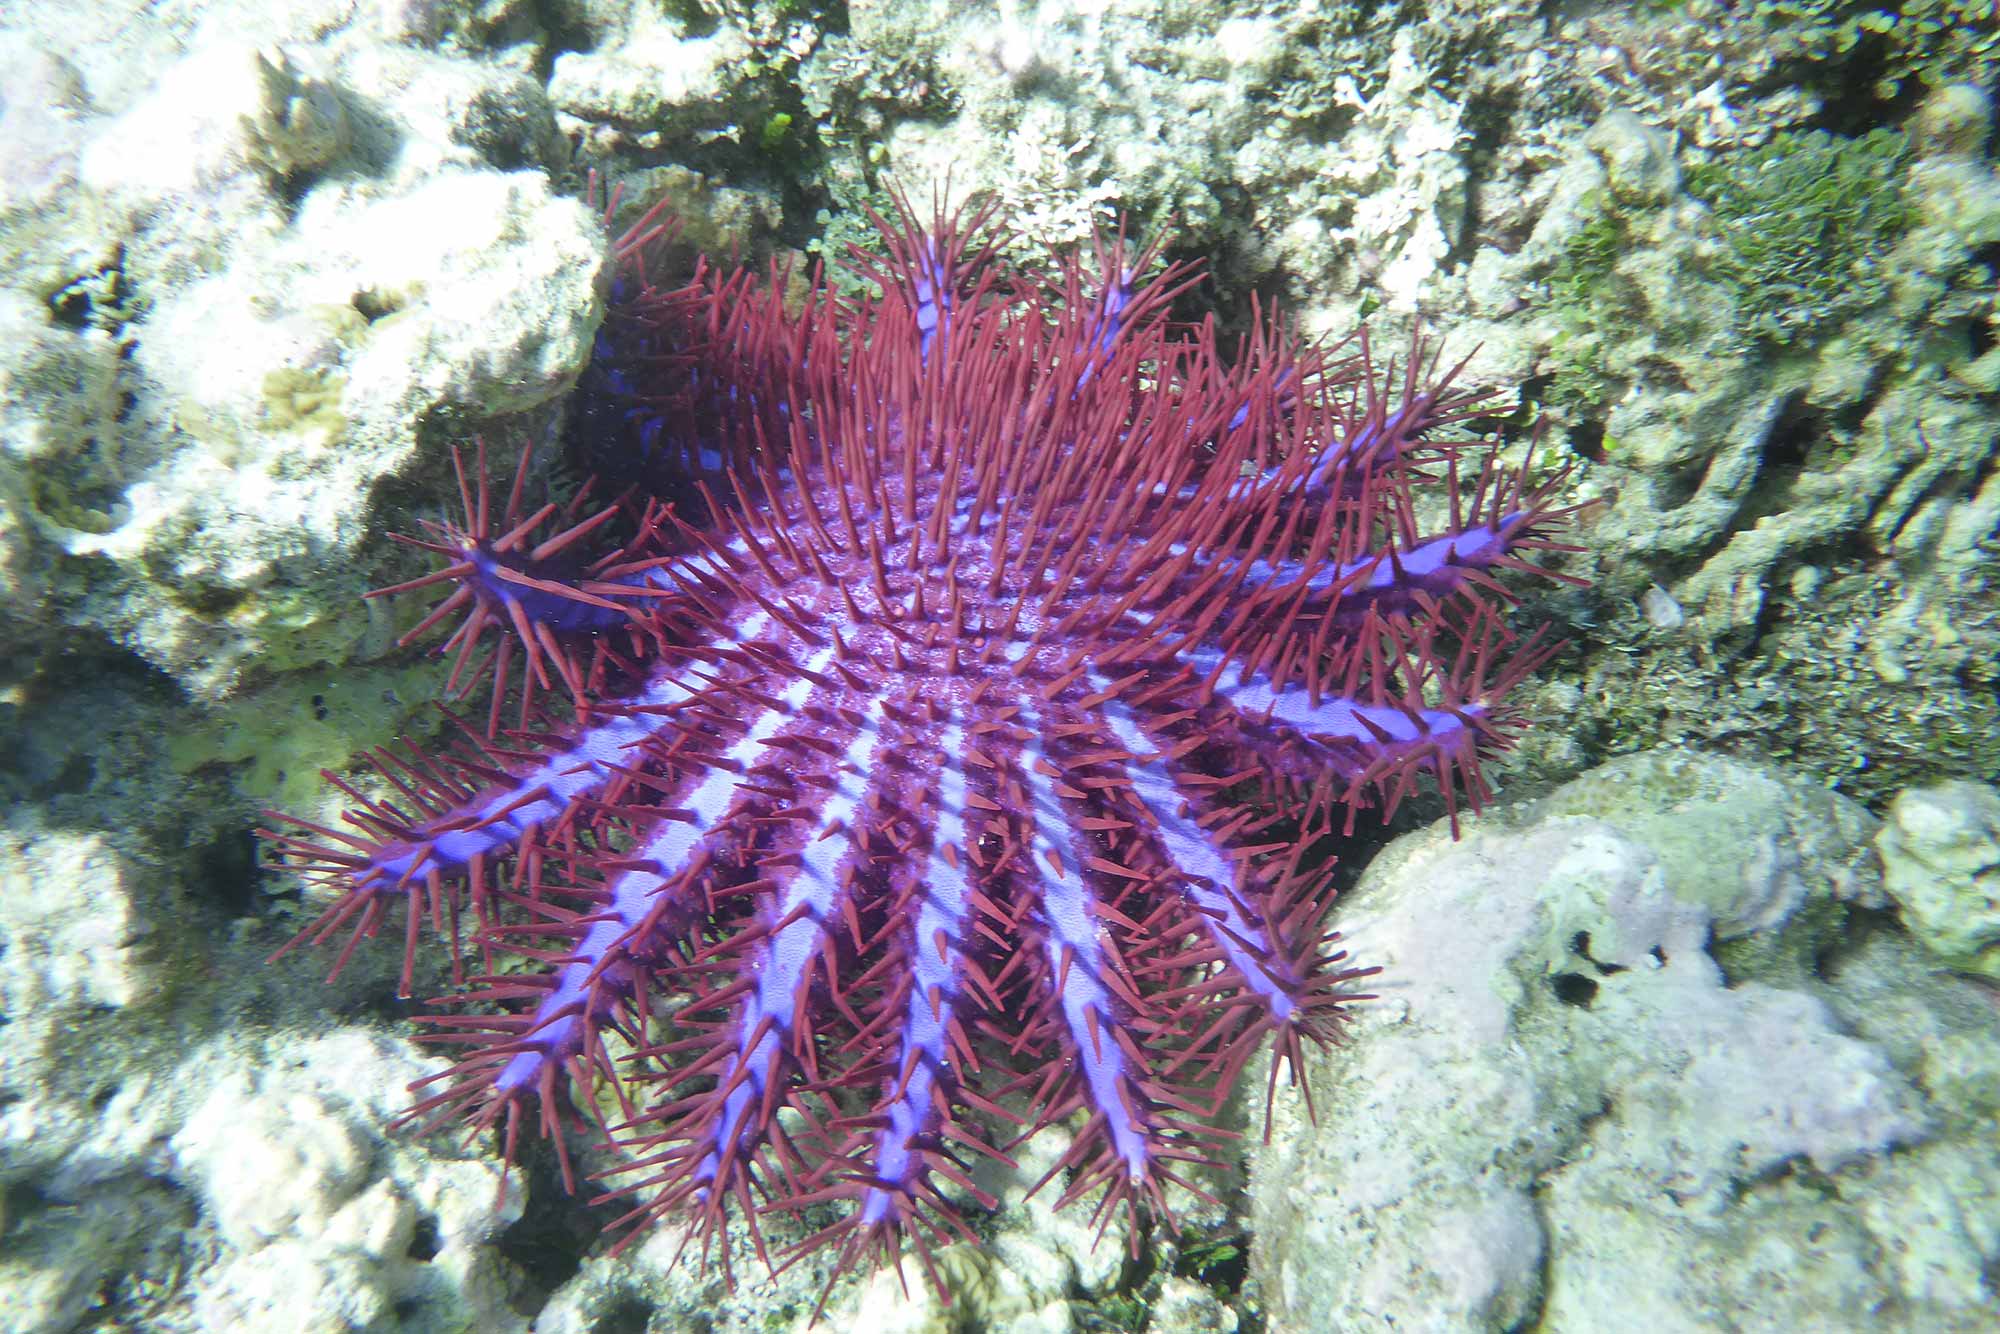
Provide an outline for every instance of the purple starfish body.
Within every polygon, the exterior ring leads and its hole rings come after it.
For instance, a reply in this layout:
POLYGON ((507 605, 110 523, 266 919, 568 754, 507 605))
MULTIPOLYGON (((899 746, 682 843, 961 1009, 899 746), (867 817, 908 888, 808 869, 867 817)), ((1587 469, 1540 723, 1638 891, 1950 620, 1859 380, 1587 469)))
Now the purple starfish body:
POLYGON ((346 954, 403 908, 406 995, 424 921, 458 946, 467 909, 484 969, 426 1023, 464 1056, 407 1115, 414 1123, 502 1126, 510 1159, 524 1119, 552 1138, 570 1180, 564 1130, 581 1106, 625 1153, 614 1190, 638 1221, 684 1216, 707 1242, 733 1213, 753 1223, 777 1210, 836 1212, 795 1254, 832 1247, 834 1268, 969 1235, 960 1201, 991 1202, 968 1174, 968 1152, 1005 1156, 999 1128, 1078 1119, 1063 1201, 1099 1192, 1098 1212, 1168 1209, 1167 1189, 1229 1136, 1207 1124, 1252 1053, 1268 1039, 1283 1062, 1335 1034, 1360 977, 1324 932, 1327 848, 1366 806, 1392 806, 1427 774, 1452 802, 1482 799, 1479 759, 1507 739, 1500 696, 1548 652, 1505 631, 1496 599, 1562 512, 1479 442, 1443 438, 1483 406, 1412 349, 1401 372, 1303 346, 1269 318, 1225 361, 1211 323, 1189 328, 1167 315, 1189 278, 1109 247, 1095 271, 1070 263, 1049 288, 1002 277, 977 219, 920 227, 886 224, 877 298, 849 302, 817 284, 801 309, 739 276, 652 286, 643 228, 619 241, 624 273, 586 420, 643 450, 654 483, 590 513, 582 502, 525 512, 520 473, 496 523, 484 460, 459 482, 463 519, 415 540, 445 564, 405 586, 449 589, 419 633, 460 612, 452 687, 494 679, 488 722, 451 755, 376 756, 387 798, 335 779, 356 801, 344 830, 281 817, 270 839, 342 891, 308 938, 347 933, 346 954), (1439 532, 1419 532, 1415 498, 1427 484, 1450 500, 1439 532), (574 707, 557 720, 532 700, 561 683, 574 707), (519 726, 501 727, 502 698, 520 699, 519 726))

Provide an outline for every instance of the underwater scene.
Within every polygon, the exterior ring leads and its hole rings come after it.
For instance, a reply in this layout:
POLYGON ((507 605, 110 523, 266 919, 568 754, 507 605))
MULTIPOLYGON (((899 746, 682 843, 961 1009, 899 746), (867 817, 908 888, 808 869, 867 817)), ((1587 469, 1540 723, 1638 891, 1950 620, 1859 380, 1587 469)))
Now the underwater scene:
POLYGON ((0 1334, 118 1331, 929 1334, 1994 1330, 2000 1317, 2000 30, 1991 0, 176 0, 0 0, 0 1334))

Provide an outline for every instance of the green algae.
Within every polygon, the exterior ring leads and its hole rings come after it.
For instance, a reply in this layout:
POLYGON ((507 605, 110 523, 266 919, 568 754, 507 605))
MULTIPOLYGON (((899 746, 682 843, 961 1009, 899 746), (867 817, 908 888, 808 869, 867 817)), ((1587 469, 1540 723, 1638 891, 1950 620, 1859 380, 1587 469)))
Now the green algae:
POLYGON ((370 627, 369 611, 356 599, 344 597, 329 604, 325 592, 293 587, 267 588, 243 599, 224 614, 234 629, 260 643, 259 666, 272 674, 345 662, 370 627))
POLYGON ((231 785, 247 800, 291 810, 312 810, 326 793, 321 768, 347 768, 358 754, 407 734, 418 736, 435 730, 437 713, 426 706, 437 688, 435 663, 422 660, 395 666, 366 666, 294 674, 241 696, 227 709, 166 740, 166 757, 177 773, 192 774, 215 765, 231 766, 231 785))
POLYGON ((1713 643, 1652 632, 1635 610, 1594 629, 1603 650, 1591 657, 1578 684, 1596 704, 1597 748, 1614 754, 1668 743, 1724 749, 1822 776, 1832 788, 1873 805, 1912 783, 1944 773, 1990 773, 2000 768, 2000 623, 1991 578, 1974 570, 1937 586, 1927 608, 1913 616, 1904 609, 1906 589, 1889 573, 1856 571, 1831 576, 1808 594, 1784 599, 1758 652, 1722 659, 1713 643), (1886 654, 1896 661, 1892 671, 1877 660, 1886 654))
MULTIPOLYGON (((56 525, 77 532, 101 535, 113 532, 120 523, 115 510, 98 503, 93 498, 77 494, 66 479, 54 471, 29 476, 27 484, 31 503, 37 513, 56 525)), ((92 491, 101 492, 101 488, 93 487, 92 491)))
POLYGON ((1690 310, 1698 307, 1691 296, 1710 289, 1734 311, 1724 342, 1775 352, 1832 340, 1849 321, 1883 302, 1890 292, 1889 254, 1911 223, 1902 192, 1909 152, 1903 134, 1880 129, 1855 140, 1818 131, 1779 135, 1767 144, 1690 168, 1685 193, 1708 208, 1706 245, 1679 234, 1660 235, 1663 204, 1647 200, 1627 201, 1611 188, 1592 189, 1579 201, 1580 222, 1563 241, 1545 272, 1545 304, 1558 322, 1549 346, 1547 402, 1588 415, 1602 411, 1620 391, 1619 376, 1606 372, 1618 349, 1661 339, 1716 337, 1714 328, 1678 326, 1679 311, 1652 299, 1657 292, 1677 292, 1690 310), (1644 282, 1649 273, 1671 269, 1672 281, 1644 282))
POLYGON ((1902 0, 1886 5, 1859 3, 1855 0, 1759 0, 1749 8, 1752 19, 1766 28, 1781 57, 1836 64, 1860 53, 1876 67, 1870 91, 1883 100, 1895 99, 1912 83, 1929 88, 1989 73, 1995 60, 2000 60, 2000 25, 1989 0, 1902 0))
POLYGON ((262 384, 265 423, 270 429, 280 431, 317 427, 333 436, 345 432, 348 421, 340 409, 346 376, 336 370, 317 368, 282 367, 266 374, 262 384))
POLYGON ((1690 169, 1687 191, 1710 207, 1722 251, 1713 269, 1736 300, 1742 327, 1754 337, 1775 342, 1794 340, 1836 324, 1880 302, 1889 291, 1888 254, 1910 221, 1902 188, 1908 152, 1905 137, 1895 130, 1880 129, 1853 140, 1821 131, 1779 134, 1761 148, 1690 169))

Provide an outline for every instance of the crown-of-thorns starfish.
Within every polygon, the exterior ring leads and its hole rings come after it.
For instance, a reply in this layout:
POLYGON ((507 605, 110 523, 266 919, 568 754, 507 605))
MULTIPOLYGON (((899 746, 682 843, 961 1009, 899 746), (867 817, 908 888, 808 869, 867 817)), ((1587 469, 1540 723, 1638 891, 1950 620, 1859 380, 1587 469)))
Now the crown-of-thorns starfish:
POLYGON ((1302 344, 1268 313, 1226 358, 1214 325, 1171 318, 1193 275, 1111 242, 1042 283, 1002 271, 986 212, 919 225, 906 211, 882 228, 887 259, 858 261, 880 291, 850 300, 820 282, 788 308, 784 280, 701 268, 683 285, 655 284, 653 216, 619 238, 616 300, 573 414, 573 455, 597 500, 529 506, 526 456, 498 502, 483 456, 458 472, 461 516, 417 540, 443 567, 384 592, 446 590, 416 634, 462 616, 446 643, 456 691, 491 678, 488 714, 448 752, 378 753, 374 785, 335 780, 354 802, 343 829, 276 815, 268 839, 340 895, 304 939, 345 938, 340 960, 401 912, 407 995, 425 926, 479 966, 423 1024, 462 1055, 405 1116, 412 1124, 500 1127, 511 1160, 524 1124, 550 1138, 574 1189, 565 1135, 588 1117, 623 1155, 606 1188, 636 1222, 685 1218, 706 1255, 733 1216, 768 1264, 823 1254, 831 1275, 909 1244, 933 1275, 932 1247, 971 1234, 965 1204, 992 1205, 972 1166, 1045 1125, 1073 1121, 1062 1201, 1094 1196, 1098 1217, 1169 1209, 1168 1189, 1225 1151, 1216 1109, 1262 1043, 1296 1070, 1304 1043, 1334 1036, 1361 977, 1325 932, 1328 854, 1364 807, 1391 808, 1426 777, 1452 807, 1484 798, 1479 762, 1509 736, 1500 698, 1550 650, 1506 631, 1502 578, 1551 546, 1552 492, 1465 429, 1487 407, 1416 341, 1398 365, 1302 344), (767 1252, 764 1232, 778 1213, 806 1215, 789 1252, 767 1252))

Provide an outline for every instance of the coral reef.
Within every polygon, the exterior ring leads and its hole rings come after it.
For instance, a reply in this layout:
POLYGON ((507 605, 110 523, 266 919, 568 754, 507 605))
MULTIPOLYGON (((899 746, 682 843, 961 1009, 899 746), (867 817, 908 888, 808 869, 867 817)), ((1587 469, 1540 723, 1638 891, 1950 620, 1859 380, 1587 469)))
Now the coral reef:
POLYGON ((1870 841, 1877 823, 1850 800, 1761 769, 1685 752, 1661 751, 1619 760, 1548 795, 1475 820, 1456 843, 1441 828, 1392 844, 1342 904, 1351 943, 1384 959, 1383 1001, 1358 1013, 1353 1044, 1312 1058, 1317 1095, 1338 1133, 1305 1125, 1285 1106, 1273 1144, 1258 1156, 1252 1211, 1259 1242, 1252 1252, 1271 1330, 1359 1330, 1390 1321, 1454 1330, 1593 1329, 1643 1309, 1652 1328, 1841 1327, 1861 1311, 1882 1329, 1974 1331, 1989 1322, 1999 1241, 1988 1221, 2000 1192, 2000 1158, 1989 1130, 2000 1096, 2000 1020, 1981 987, 1940 967, 1909 935, 1855 926, 1879 922, 1886 899, 1870 841))
MULTIPOLYGON (((23 1329, 341 1328, 364 1311, 412 1328, 774 1327, 809 1316, 820 1285, 804 1268, 705 1281, 651 1240, 605 1256, 598 1211, 563 1194, 552 1158, 532 1147, 499 1214, 485 1147, 381 1136, 390 1085, 448 1068, 407 1050, 395 950, 361 951, 332 988, 317 956, 262 959, 322 907, 255 854, 256 807, 313 810, 320 779, 401 731, 434 746, 433 663, 393 646, 423 615, 417 599, 358 599, 424 568, 384 537, 417 529, 451 490, 450 445, 473 434, 536 445, 530 486, 609 400, 585 371, 619 294, 582 182, 594 166, 683 217, 683 252, 791 261, 796 304, 808 264, 874 241, 862 207, 949 170, 955 193, 996 192, 1040 235, 1009 246, 1023 260, 1118 213, 1211 275, 1181 309, 1216 311, 1225 344, 1279 304, 1307 335, 1371 321, 1379 348, 1402 347, 1420 313, 1468 382, 1516 389, 1589 513, 1588 591, 1524 585, 1521 620, 1561 622, 1574 647, 1511 698, 1540 725, 1489 776, 1504 803, 1545 793, 1617 754, 1669 742, 1782 764, 1788 791, 1832 784, 1890 819, 1891 897, 1868 909, 1810 909, 1834 934, 1782 924, 1721 948, 1727 971, 1811 941, 1894 1015, 1891 1059, 1935 1107, 1976 1095, 1979 1044, 1937 966, 1983 966, 1979 798, 2000 771, 2000 633, 1993 582, 2000 353, 1995 347, 1994 16, 1968 0, 1692 0, 1628 6, 1229 0, 943 6, 931 0, 721 0, 706 6, 603 0, 203 0, 13 0, 0 15, 0 1102, 0 1303, 23 1329), (203 1156, 165 1152, 219 1086, 242 1092, 215 1107, 269 1129, 266 1095, 355 1146, 360 1175, 315 1176, 315 1204, 282 1236, 239 1227, 203 1156), (455 1181, 464 1198, 378 1231, 330 1222, 377 1179, 455 1181), (297 1074, 330 1050, 368 1069, 365 1097, 297 1074), (1922 1047, 1902 972, 1947 1016, 1922 1047), (1829 161, 1850 170, 1791 194, 1774 186, 1829 161)), ((835 1325, 1226 1329, 1276 1305, 1242 1260, 1268 1249, 1219 1175, 1133 1258, 1031 1187, 1075 1142, 1064 1124, 972 1175, 1003 1207, 980 1221, 983 1246, 939 1253, 953 1307, 885 1275, 833 1295, 835 1325)), ((1951 1274, 1956 1224, 1925 1174, 1868 1157, 1829 1176, 1856 1216, 1894 1221, 1951 1274)), ((1574 1034, 1548 1026, 1514 1034, 1537 1061, 1574 1034)), ((450 976, 430 950, 412 984, 432 995, 450 976)), ((1962 1161, 1956 1187, 1975 1199, 1993 1173, 1962 1161)), ((1419 524, 1443 523, 1442 488, 1428 488, 1419 524)))
POLYGON ((272 10, 225 37, 217 31, 134 88, 109 79, 90 47, 0 42, 11 83, 50 90, 61 133, 37 137, 39 170, 8 187, 6 242, 27 252, 12 266, 9 301, 38 355, 9 363, 9 428, 0 460, 7 567, 19 573, 4 610, 19 624, 78 628, 136 652, 197 698, 218 701, 255 675, 341 660, 387 637, 353 613, 352 595, 367 583, 349 559, 364 532, 372 482, 410 463, 426 422, 438 415, 524 410, 557 397, 588 353, 600 253, 593 220, 536 169, 553 151, 545 98, 514 69, 469 64, 349 31, 317 47, 270 48, 301 16, 272 10), (403 114, 393 125, 351 86, 358 79, 403 114), (503 126, 480 116, 496 101, 520 107, 503 126), (512 157, 513 171, 495 169, 486 154, 512 157))
POLYGON ((1924 772, 1992 773, 1990 561, 2000 502, 1990 474, 1997 429, 1979 340, 1990 315, 1990 244, 2000 236, 2000 181, 1984 148, 1992 112, 1978 92, 1952 84, 1924 101, 1907 136, 1881 129, 1864 138, 1787 134, 1682 173, 1639 165, 1671 161, 1657 135, 1629 116, 1606 118, 1587 140, 1594 161, 1575 170, 1520 262, 1547 272, 1548 399, 1578 422, 1602 424, 1591 477, 1617 494, 1596 534, 1619 554, 1600 571, 1612 614, 1600 632, 1619 649, 1584 666, 1588 695, 1619 701, 1605 722, 1607 746, 1755 737, 1760 751, 1793 758, 1865 797, 1882 797, 1924 772), (1864 709, 1876 724, 1859 732, 1838 722, 1864 709), (1652 586, 1657 616, 1635 603, 1652 586))

